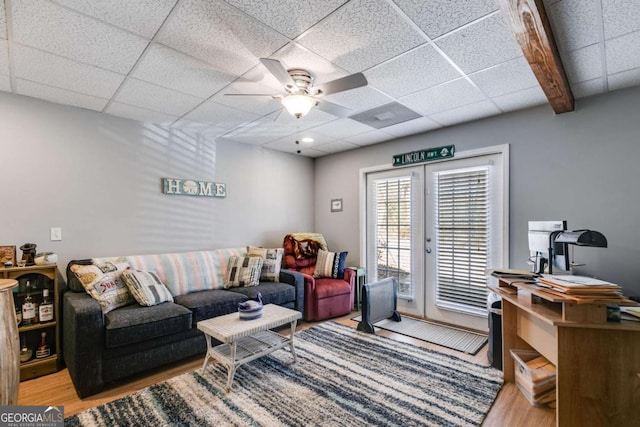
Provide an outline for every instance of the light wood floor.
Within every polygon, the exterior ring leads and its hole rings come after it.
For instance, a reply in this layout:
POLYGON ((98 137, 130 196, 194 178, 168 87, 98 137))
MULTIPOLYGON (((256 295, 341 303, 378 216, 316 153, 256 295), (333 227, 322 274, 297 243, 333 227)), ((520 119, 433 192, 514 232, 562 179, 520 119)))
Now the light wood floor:
MULTIPOLYGON (((183 362, 130 378, 125 382, 120 382, 100 393, 81 400, 77 395, 67 369, 42 377, 20 383, 18 405, 63 405, 65 417, 69 416, 95 406, 120 398, 150 385, 184 373, 198 369, 202 366, 203 355, 183 362)), ((555 409, 532 407, 522 395, 514 384, 506 384, 499 393, 498 397, 482 426, 534 426, 538 427, 555 426, 555 409)), ((485 346, 479 353, 473 356, 380 329, 376 334, 450 354, 480 364, 489 365, 485 346)), ((357 323, 349 319, 357 313, 334 320, 345 325, 355 327, 357 323)), ((301 322, 297 330, 307 329, 317 323, 301 322)))

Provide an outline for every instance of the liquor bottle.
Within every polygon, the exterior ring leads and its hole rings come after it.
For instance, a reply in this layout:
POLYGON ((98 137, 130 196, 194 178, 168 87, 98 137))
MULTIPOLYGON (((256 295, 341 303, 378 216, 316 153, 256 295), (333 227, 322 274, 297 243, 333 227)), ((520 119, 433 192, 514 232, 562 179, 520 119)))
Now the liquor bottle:
POLYGON ((41 344, 36 351, 36 358, 45 358, 50 356, 50 349, 46 342, 46 332, 42 332, 41 335, 41 344))
POLYGON ((36 314, 35 305, 32 298, 31 293, 31 285, 28 280, 25 287, 26 293, 22 306, 22 319, 23 325, 30 325, 35 323, 36 314))
POLYGON ((24 334, 22 337, 22 343, 20 351, 20 362, 22 363, 26 362, 30 360, 32 356, 32 350, 27 346, 26 337, 24 334))
POLYGON ((49 297, 49 291, 46 287, 43 290, 43 298, 41 303, 39 307, 39 322, 44 323, 53 321, 54 317, 54 306, 52 302, 49 297))

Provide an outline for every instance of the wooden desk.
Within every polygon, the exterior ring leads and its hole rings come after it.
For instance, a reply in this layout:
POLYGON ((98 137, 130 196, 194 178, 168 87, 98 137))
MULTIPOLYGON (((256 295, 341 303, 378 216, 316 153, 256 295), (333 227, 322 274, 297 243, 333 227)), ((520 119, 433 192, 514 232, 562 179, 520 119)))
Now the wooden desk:
MULTIPOLYGON (((535 349, 556 365, 556 405, 556 426, 610 426, 637 425, 640 421, 640 322, 627 321, 592 323, 566 318, 579 318, 583 309, 569 302, 557 301, 532 302, 532 289, 522 285, 514 295, 512 288, 499 287, 497 279, 492 284, 490 279, 489 289, 502 297, 502 353, 504 378, 505 382, 514 382, 514 363, 508 349, 535 349)), ((600 310, 606 310, 606 305, 584 308, 587 318, 600 310)), ((504 280, 501 285, 508 284, 504 280)))

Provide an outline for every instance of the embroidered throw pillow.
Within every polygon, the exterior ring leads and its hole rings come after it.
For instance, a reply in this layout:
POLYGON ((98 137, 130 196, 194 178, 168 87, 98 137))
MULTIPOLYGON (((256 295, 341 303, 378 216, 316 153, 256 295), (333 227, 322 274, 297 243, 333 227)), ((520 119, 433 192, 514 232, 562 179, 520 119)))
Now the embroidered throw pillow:
POLYGON ((279 281, 279 275, 281 267, 281 263, 283 254, 283 248, 276 248, 272 249, 249 246, 247 249, 247 255, 251 257, 256 256, 263 258, 263 263, 260 276, 260 281, 277 282, 279 281))
POLYGON ((344 274, 345 263, 348 252, 337 252, 337 253, 325 251, 321 249, 318 252, 317 259, 313 276, 316 278, 321 278, 325 277, 330 278, 343 278, 344 274))
POLYGON ((263 258, 255 256, 248 257, 231 256, 228 261, 227 272, 225 279, 225 288, 257 286, 259 283, 261 270, 263 263, 263 258))
POLYGON ((121 279, 121 273, 129 267, 129 264, 125 262, 105 262, 105 263, 86 265, 72 265, 71 270, 79 279, 83 285, 86 292, 96 300, 105 314, 119 307, 131 304, 134 300, 127 287, 121 279))
POLYGON ((122 273, 122 278, 131 293, 137 302, 143 306, 151 306, 166 302, 173 302, 173 297, 165 285, 160 280, 156 273, 129 269, 122 273))

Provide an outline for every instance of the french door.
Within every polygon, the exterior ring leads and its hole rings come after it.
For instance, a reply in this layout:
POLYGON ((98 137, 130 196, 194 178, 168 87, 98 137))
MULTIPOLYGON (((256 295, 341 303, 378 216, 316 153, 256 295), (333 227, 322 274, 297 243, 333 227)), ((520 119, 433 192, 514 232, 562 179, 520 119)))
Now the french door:
POLYGON ((487 295, 485 271, 488 267, 507 266, 507 254, 505 208, 507 204, 505 153, 501 152, 398 169, 366 173, 366 261, 369 281, 395 276, 399 284, 397 304, 401 312, 466 327, 483 330, 487 328, 486 299, 487 295))

